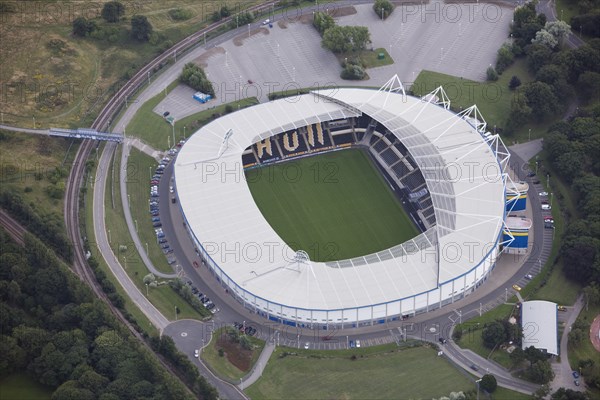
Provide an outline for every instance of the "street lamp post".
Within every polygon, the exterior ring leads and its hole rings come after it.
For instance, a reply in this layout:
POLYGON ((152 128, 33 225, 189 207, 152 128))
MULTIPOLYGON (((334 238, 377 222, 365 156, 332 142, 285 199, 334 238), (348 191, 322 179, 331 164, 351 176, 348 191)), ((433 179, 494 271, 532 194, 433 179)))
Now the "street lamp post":
POLYGON ((138 233, 138 225, 137 220, 134 220, 136 228, 136 233, 138 233))
POLYGON ((383 22, 384 19, 384 9, 382 6, 381 11, 381 18, 383 22))
POLYGON ((147 298, 148 296, 148 285, 146 282, 146 286, 147 298))
POLYGON ((178 316, 177 315, 177 306, 175 306, 175 320, 177 321, 178 316))
POLYGON ((148 243, 147 242, 145 243, 146 247, 146 254, 148 255, 149 254, 148 247, 148 243))
POLYGON ((505 302, 507 302, 508 296, 508 288, 505 288, 505 302))
POLYGON ((109 243, 111 243, 112 242, 111 237, 110 229, 108 229, 108 233, 109 243))
POLYGON ((250 24, 248 24, 248 37, 250 37, 250 24))
POLYGON ((479 390, 480 384, 478 383, 480 383, 482 379, 478 379, 480 380, 476 380, 477 388, 477 400, 479 400, 479 390))
POLYGON ((528 132, 528 140, 531 141, 531 129, 529 129, 528 132))

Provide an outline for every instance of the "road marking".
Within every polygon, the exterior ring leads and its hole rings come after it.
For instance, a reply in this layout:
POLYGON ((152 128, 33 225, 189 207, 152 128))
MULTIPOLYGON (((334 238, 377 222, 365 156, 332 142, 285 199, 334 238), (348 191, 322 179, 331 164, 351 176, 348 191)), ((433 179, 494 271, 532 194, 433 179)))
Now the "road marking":
POLYGON ((188 336, 187 332, 181 332, 181 334, 179 334, 183 337, 187 337, 188 336))

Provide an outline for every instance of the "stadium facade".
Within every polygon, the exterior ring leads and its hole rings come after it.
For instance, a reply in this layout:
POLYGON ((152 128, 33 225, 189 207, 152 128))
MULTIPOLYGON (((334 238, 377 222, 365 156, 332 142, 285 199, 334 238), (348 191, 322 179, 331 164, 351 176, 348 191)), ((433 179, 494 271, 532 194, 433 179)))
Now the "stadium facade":
POLYGON ((226 115, 204 126, 189 139, 180 151, 175 166, 175 183, 186 228, 205 267, 210 269, 219 285, 248 309, 270 320, 290 325, 323 329, 346 328, 383 323, 439 308, 471 293, 488 278, 503 247, 514 238, 504 238, 509 153, 499 137, 486 131, 486 124, 474 105, 458 114, 449 111, 449 102, 441 87, 423 99, 406 95, 400 82, 395 77, 379 90, 359 89, 337 89, 333 91, 320 91, 258 105, 226 115), (369 147, 371 153, 390 173, 391 178, 414 202, 421 234, 405 243, 385 250, 352 259, 329 262, 312 262, 305 251, 293 252, 270 226, 256 205, 244 177, 244 169, 272 162, 282 162, 319 151, 339 151, 359 144, 369 147))

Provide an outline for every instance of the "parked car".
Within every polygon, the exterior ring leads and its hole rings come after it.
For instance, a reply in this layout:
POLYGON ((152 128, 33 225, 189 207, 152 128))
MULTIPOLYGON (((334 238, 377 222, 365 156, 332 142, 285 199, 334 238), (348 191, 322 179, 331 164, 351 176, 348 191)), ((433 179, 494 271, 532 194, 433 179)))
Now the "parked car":
POLYGON ((539 196, 543 197, 547 197, 548 196, 548 192, 544 191, 543 191, 539 193, 539 196))
POLYGON ((437 340, 442 344, 443 344, 447 343, 447 340, 445 338, 441 337, 437 340))
POLYGON ((546 204, 541 204, 541 209, 544 210, 551 210, 551 206, 549 204, 545 203, 546 204))
POLYGON ((352 340, 350 340, 349 343, 350 348, 354 348, 355 346, 355 342, 352 340))
POLYGON ((563 305, 558 305, 557 308, 560 311, 566 312, 567 310, 565 306, 563 305))
POLYGON ((536 176, 536 173, 534 172, 529 172, 527 175, 527 177, 531 177, 536 176))
POLYGON ((580 376, 579 372, 577 371, 573 371, 572 374, 575 379, 578 379, 580 376))
POLYGON ((514 289, 517 291, 521 291, 522 289, 519 285, 515 284, 513 284, 512 287, 514 289))
POLYGON ((310 347, 310 346, 309 342, 306 342, 304 346, 304 349, 309 349, 310 347))
POLYGON ((199 357, 199 351, 200 350, 196 349, 194 351, 194 357, 197 358, 199 357))
POLYGON ((356 340, 356 348, 360 348, 361 346, 360 340, 356 340))
POLYGON ((526 273, 525 278, 529 280, 533 279, 533 276, 531 274, 527 274, 526 273))

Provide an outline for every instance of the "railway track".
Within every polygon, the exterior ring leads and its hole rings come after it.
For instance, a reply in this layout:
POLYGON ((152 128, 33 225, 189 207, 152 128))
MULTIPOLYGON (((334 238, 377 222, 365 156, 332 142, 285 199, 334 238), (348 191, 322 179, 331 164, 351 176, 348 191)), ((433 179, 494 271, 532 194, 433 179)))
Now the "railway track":
POLYGON ((24 235, 26 231, 18 222, 8 215, 4 210, 0 209, 0 224, 7 232, 16 243, 21 246, 24 246, 24 235))
MULTIPOLYGON (((85 164, 95 144, 93 140, 84 140, 78 150, 67 181, 64 205, 64 215, 67 232, 73 246, 73 271, 79 276, 81 280, 88 284, 96 296, 107 304, 111 311, 130 331, 137 338, 148 348, 153 351, 141 335, 115 306, 110 301, 95 278, 94 274, 87 262, 80 230, 79 211, 79 196, 85 174, 85 164)), ((211 25, 185 38, 158 56, 142 68, 124 85, 108 101, 95 120, 91 127, 100 131, 106 128, 118 113, 125 102, 135 91, 145 83, 148 73, 179 52, 195 45, 199 39, 214 31, 231 20, 231 16, 211 25)), ((11 226, 18 227, 18 224, 12 224, 7 221, 7 229, 16 240, 23 244, 23 231, 19 232, 16 227, 13 233, 11 226)), ((273 7, 279 1, 273 1, 250 7, 247 11, 257 11, 273 7)), ((171 368, 161 356, 157 354, 159 360, 164 367, 174 375, 182 379, 177 372, 171 368)), ((107 151, 114 151, 116 145, 108 144, 107 151)), ((2 212, 0 216, 3 226, 6 217, 10 218, 2 212)))

